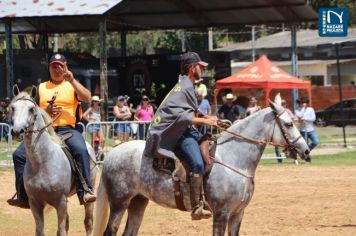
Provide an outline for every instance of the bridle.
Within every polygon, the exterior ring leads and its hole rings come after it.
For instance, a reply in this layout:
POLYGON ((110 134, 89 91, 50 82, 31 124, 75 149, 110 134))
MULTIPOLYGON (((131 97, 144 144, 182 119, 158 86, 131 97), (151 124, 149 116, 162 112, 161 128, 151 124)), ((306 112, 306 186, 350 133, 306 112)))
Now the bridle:
MULTIPOLYGON (((271 140, 273 140, 273 138, 276 122, 279 127, 287 145, 282 145, 271 142, 273 141, 261 140, 260 140, 246 136, 236 132, 230 131, 226 128, 219 125, 217 127, 220 131, 228 133, 232 135, 248 141, 251 142, 259 144, 267 145, 271 145, 277 147, 281 147, 285 149, 292 150, 296 150, 296 146, 295 145, 298 140, 303 137, 300 134, 295 140, 291 141, 288 136, 286 131, 281 122, 280 116, 281 116, 286 112, 284 108, 283 111, 279 113, 273 111, 274 116, 275 114, 275 119, 276 121, 274 125, 271 137, 271 140)), ((254 177, 253 175, 249 175, 240 170, 217 159, 212 157, 210 157, 213 161, 229 169, 242 176, 252 180, 253 182, 254 177)))
MULTIPOLYGON (((288 136, 287 132, 281 123, 280 116, 284 114, 287 111, 283 110, 282 112, 278 113, 274 111, 273 112, 277 125, 278 125, 285 140, 287 145, 283 145, 275 143, 271 141, 264 140, 260 140, 246 136, 236 132, 230 131, 227 129, 219 125, 217 127, 220 131, 228 133, 232 135, 254 143, 266 145, 269 145, 277 147, 281 147, 290 150, 295 150, 296 148, 295 143, 303 136, 299 135, 295 140, 291 141, 288 136)), ((273 137, 275 128, 273 128, 273 131, 271 136, 271 140, 273 140, 273 137)))
MULTIPOLYGON (((30 127, 34 127, 37 117, 37 113, 36 112, 33 116, 33 118, 29 126, 24 129, 24 133, 25 135, 29 135, 34 133, 38 133, 35 142, 36 143, 44 131, 50 126, 54 123, 54 121, 58 119, 60 115, 60 113, 50 122, 43 127, 39 129, 30 129, 30 127)), ((38 108, 38 106, 34 100, 30 98, 25 97, 21 97, 14 101, 15 102, 22 100, 20 101, 29 101, 35 105, 35 108, 38 108)))

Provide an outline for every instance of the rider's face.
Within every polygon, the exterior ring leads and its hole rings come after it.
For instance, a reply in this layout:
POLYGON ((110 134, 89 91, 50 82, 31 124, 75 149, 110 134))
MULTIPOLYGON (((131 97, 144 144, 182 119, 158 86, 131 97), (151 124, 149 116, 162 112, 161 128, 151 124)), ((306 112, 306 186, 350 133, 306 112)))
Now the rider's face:
POLYGON ((58 63, 52 63, 49 68, 51 79, 54 81, 62 81, 63 79, 64 67, 65 66, 58 63))
POLYGON ((196 79, 194 80, 199 80, 201 78, 202 74, 203 67, 198 64, 194 66, 193 69, 193 77, 196 79))

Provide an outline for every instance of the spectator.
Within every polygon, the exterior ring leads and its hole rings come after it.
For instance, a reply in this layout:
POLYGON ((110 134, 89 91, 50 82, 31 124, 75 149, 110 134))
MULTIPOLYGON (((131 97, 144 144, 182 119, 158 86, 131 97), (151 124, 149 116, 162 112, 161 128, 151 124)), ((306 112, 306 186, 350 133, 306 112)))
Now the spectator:
MULTIPOLYGON (((113 110, 115 117, 116 121, 126 121, 130 119, 131 117, 131 112, 129 107, 125 105, 125 97, 123 96, 119 96, 117 105, 114 106, 114 110, 113 110)), ((120 143, 128 141, 129 135, 131 132, 131 128, 130 123, 126 122, 122 122, 124 123, 119 123, 116 128, 117 136, 117 138, 120 143)))
POLYGON ((232 103, 236 100, 236 95, 235 97, 232 93, 228 93, 223 99, 224 103, 218 111, 218 117, 221 119, 226 119, 230 120, 231 123, 234 123, 235 121, 240 119, 240 116, 238 107, 232 103))
POLYGON ((140 105, 137 107, 134 119, 140 121, 144 121, 148 123, 140 123, 138 126, 138 139, 145 140, 146 138, 147 133, 149 125, 148 121, 151 121, 153 117, 154 113, 152 105, 150 103, 149 99, 146 95, 142 96, 142 97, 140 105))
POLYGON ((101 140, 99 137, 95 137, 93 147, 95 155, 97 161, 103 161, 104 157, 103 148, 100 146, 101 140))
MULTIPOLYGON (((297 100, 298 106, 299 107, 295 110, 295 114, 298 119, 300 123, 300 127, 299 127, 301 134, 304 138, 308 144, 310 151, 314 148, 319 144, 319 140, 314 128, 313 122, 315 121, 316 117, 314 109, 312 107, 308 106, 310 100, 306 97, 302 97, 302 98, 297 100), (309 142, 310 139, 310 144, 309 142)), ((308 158, 304 160, 307 162, 311 162, 311 158, 308 158)))
MULTIPOLYGON (((3 123, 10 124, 10 122, 8 118, 8 113, 9 109, 8 106, 10 103, 10 99, 7 97, 3 99, 4 100, 0 102, 0 123, 3 123)), ((8 141, 9 135, 9 127, 7 126, 0 126, 0 139, 1 141, 2 137, 5 137, 5 140, 8 141)))
POLYGON ((102 129, 101 125, 97 123, 101 122, 101 105, 102 99, 101 99, 97 96, 93 96, 91 100, 91 102, 90 106, 85 112, 82 117, 89 123, 88 127, 88 131, 91 135, 91 143, 93 147, 94 145, 94 140, 96 140, 96 138, 99 138, 100 146, 103 147, 104 145, 105 140, 102 129), (95 123, 93 124, 90 123, 95 123))
POLYGON ((248 108, 246 110, 246 116, 248 116, 262 109, 261 108, 261 107, 257 105, 257 99, 255 97, 251 97, 250 100, 248 108))
POLYGON ((203 79, 201 78, 195 81, 195 90, 201 93, 203 98, 204 99, 207 95, 207 89, 206 85, 202 83, 203 79))
POLYGON ((211 107, 209 101, 206 99, 204 99, 204 96, 202 92, 196 91, 197 100, 198 102, 198 107, 199 105, 198 109, 203 115, 207 115, 211 116, 211 107))
MULTIPOLYGON (((197 91, 196 90, 196 94, 198 105, 198 111, 204 116, 209 115, 207 116, 211 116, 211 108, 210 104, 208 100, 203 98, 203 94, 201 92, 197 91)), ((197 126, 197 128, 200 132, 205 133, 207 132, 207 127, 204 125, 199 125, 201 126, 197 126)))

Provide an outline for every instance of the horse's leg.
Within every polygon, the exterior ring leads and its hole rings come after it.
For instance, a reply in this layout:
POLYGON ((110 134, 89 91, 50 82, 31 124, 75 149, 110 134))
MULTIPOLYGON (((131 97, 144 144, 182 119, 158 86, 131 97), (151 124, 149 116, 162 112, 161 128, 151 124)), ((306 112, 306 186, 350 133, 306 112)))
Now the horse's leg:
POLYGON ((240 211, 234 213, 230 216, 228 224, 228 235, 231 236, 238 236, 239 234, 240 229, 242 220, 244 214, 244 210, 240 210, 240 211))
POLYGON ((229 213, 227 209, 223 209, 221 210, 215 211, 213 217, 213 235, 216 236, 223 236, 225 232, 226 228, 227 221, 228 219, 229 213))
POLYGON ((123 236, 133 236, 138 234, 138 231, 142 221, 144 214, 144 212, 148 204, 149 200, 146 198, 140 195, 138 195, 131 200, 128 210, 128 217, 125 229, 123 236))
POLYGON ((35 219, 36 229, 36 236, 44 236, 44 215, 43 213, 44 205, 38 202, 32 201, 34 200, 29 199, 29 201, 32 213, 35 219))
POLYGON ((85 204, 85 216, 84 223, 87 235, 91 235, 93 230, 93 218, 94 202, 85 204))
POLYGON ((57 236, 66 236, 69 228, 69 218, 67 222, 67 218, 68 216, 67 207, 67 200, 65 196, 63 196, 59 202, 56 208, 57 210, 58 228, 57 229, 57 236), (67 223, 68 221, 68 225, 67 223))
POLYGON ((122 217, 124 214, 129 205, 130 201, 129 198, 127 201, 123 201, 124 203, 121 201, 116 200, 110 203, 110 213, 108 223, 106 229, 104 233, 104 236, 115 236, 117 233, 122 217))

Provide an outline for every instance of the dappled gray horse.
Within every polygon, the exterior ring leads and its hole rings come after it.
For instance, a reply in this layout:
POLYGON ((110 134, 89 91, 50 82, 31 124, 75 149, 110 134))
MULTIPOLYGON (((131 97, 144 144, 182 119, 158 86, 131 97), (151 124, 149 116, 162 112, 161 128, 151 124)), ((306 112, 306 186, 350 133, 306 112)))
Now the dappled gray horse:
MULTIPOLYGON (((216 161, 225 165, 215 163, 210 173, 206 178, 204 184, 207 200, 213 211, 213 235, 224 235, 227 224, 229 235, 238 235, 245 208, 251 199, 254 191, 254 177, 257 166, 268 141, 296 150, 303 159, 310 153, 307 145, 294 125, 291 118, 280 104, 281 100, 278 94, 274 103, 270 101, 270 108, 266 108, 235 124, 228 129, 229 133, 223 132, 217 141, 216 161)), ((173 177, 155 171, 152 167, 152 158, 143 156, 145 141, 132 141, 120 145, 109 152, 103 164, 103 171, 97 194, 96 221, 94 229, 94 235, 116 235, 124 212, 128 209, 128 215, 124 235, 137 235, 148 201, 151 200, 164 207, 177 208, 174 195, 173 177)), ((189 184, 182 185, 185 193, 184 202, 185 206, 190 207, 189 184)))
MULTIPOLYGON (((44 207, 48 204, 54 207, 57 211, 58 223, 57 235, 67 235, 69 227, 69 216, 67 212, 67 197, 76 193, 75 183, 70 164, 66 156, 61 147, 61 142, 51 126, 51 120, 45 111, 39 108, 34 101, 36 90, 34 86, 32 92, 32 97, 25 92, 19 93, 17 89, 14 90, 15 97, 10 104, 11 118, 13 122, 13 133, 18 134, 23 133, 27 159, 23 175, 25 188, 29 198, 30 207, 36 223, 36 235, 44 235, 44 207)), ((85 203, 85 219, 84 221, 87 235, 92 234, 93 222, 93 213, 94 203, 85 203)), ((95 168, 92 168, 91 175, 92 186, 94 186, 95 178, 95 168)), ((94 154, 93 149, 87 143, 89 154, 93 160, 94 154)))

